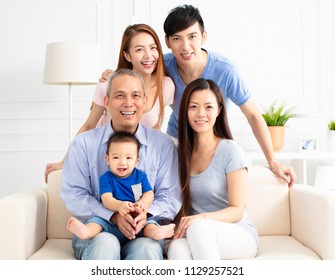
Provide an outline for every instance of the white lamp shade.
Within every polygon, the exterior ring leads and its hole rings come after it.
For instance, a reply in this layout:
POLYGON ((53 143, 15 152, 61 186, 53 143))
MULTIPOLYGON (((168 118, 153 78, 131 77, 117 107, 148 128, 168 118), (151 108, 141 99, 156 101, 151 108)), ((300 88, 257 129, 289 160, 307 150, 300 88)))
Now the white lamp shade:
POLYGON ((92 43, 64 42, 59 42, 57 43, 51 43, 47 45, 46 54, 44 73, 44 83, 56 85, 67 85, 71 84, 74 85, 97 84, 100 75, 99 68, 99 56, 97 44, 92 43))

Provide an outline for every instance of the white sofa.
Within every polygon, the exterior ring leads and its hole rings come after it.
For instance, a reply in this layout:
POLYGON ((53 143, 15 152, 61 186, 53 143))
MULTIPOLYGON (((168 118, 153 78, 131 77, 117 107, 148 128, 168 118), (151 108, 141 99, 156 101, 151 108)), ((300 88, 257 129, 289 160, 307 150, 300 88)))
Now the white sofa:
MULTIPOLYGON (((249 167, 247 210, 251 219, 256 225, 260 238, 258 253, 255 259, 279 259, 283 260, 294 259, 306 260, 311 259, 330 259, 335 260, 335 192, 305 185, 295 185, 290 189, 272 174, 268 168, 254 165, 249 167)), ((32 189, 0 199, 0 219, 1 223, 0 240, 0 259, 28 259, 32 260, 53 259, 74 259, 71 243, 71 235, 65 227, 70 214, 66 209, 59 195, 61 171, 55 171, 49 177, 49 182, 47 188, 32 189)))

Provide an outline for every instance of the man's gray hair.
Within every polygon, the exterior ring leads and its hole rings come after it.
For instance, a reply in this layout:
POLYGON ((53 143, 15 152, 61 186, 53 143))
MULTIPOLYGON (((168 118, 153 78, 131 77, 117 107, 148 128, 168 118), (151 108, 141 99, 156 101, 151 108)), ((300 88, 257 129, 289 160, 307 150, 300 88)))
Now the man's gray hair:
POLYGON ((145 90, 144 80, 142 76, 138 73, 133 70, 124 68, 124 69, 121 68, 116 71, 109 76, 107 82, 107 87, 106 94, 108 98, 110 97, 109 94, 111 89, 112 81, 116 78, 120 76, 126 75, 134 77, 139 79, 141 82, 144 95, 144 96, 146 95, 145 90))

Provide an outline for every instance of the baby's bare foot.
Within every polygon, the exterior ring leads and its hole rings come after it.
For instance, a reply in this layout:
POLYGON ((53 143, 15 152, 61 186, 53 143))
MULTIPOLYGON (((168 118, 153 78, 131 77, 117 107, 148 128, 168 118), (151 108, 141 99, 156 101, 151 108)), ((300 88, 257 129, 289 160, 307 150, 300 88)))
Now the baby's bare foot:
POLYGON ((150 237, 156 240, 161 240, 172 237, 174 234, 174 232, 175 224, 168 224, 170 225, 157 226, 151 229, 149 238, 150 237))
POLYGON ((77 219, 73 217, 71 217, 68 222, 67 227, 67 229, 77 236, 81 239, 89 239, 90 237, 90 232, 87 226, 77 219))

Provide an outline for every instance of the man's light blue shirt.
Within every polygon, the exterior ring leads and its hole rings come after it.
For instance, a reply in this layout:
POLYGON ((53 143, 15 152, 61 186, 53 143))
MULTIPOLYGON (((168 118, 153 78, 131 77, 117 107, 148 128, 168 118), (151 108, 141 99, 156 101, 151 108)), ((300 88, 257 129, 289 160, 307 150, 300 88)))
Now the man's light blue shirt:
MULTIPOLYGON (((250 99, 251 95, 248 89, 244 83, 238 71, 232 62, 228 59, 214 52, 203 49, 208 55, 206 65, 200 77, 203 78, 213 80, 220 88, 223 94, 227 111, 231 100, 234 103, 238 106, 245 104, 250 99)), ((172 79, 175 85, 175 94, 174 101, 171 107, 173 111, 171 114, 168 125, 167 132, 170 135, 177 138, 177 133, 179 109, 182 96, 186 86, 179 75, 176 58, 171 52, 164 55, 165 65, 169 75, 172 79)))
MULTIPOLYGON (((75 137, 70 146, 66 155, 62 176, 62 182, 61 195, 67 207, 71 213, 82 221, 85 221, 94 216, 98 216, 108 221, 114 212, 105 208, 100 202, 99 185, 99 177, 110 169, 106 162, 105 157, 108 139, 113 132, 111 125, 109 124, 102 127, 98 128, 82 133, 75 137)), ((163 133, 140 124, 135 135, 141 144, 140 149, 139 161, 137 168, 145 172, 154 191, 155 196, 154 201, 148 210, 156 221, 165 218, 172 220, 178 212, 181 206, 181 195, 178 177, 178 165, 177 150, 173 141, 170 137, 163 133)))

